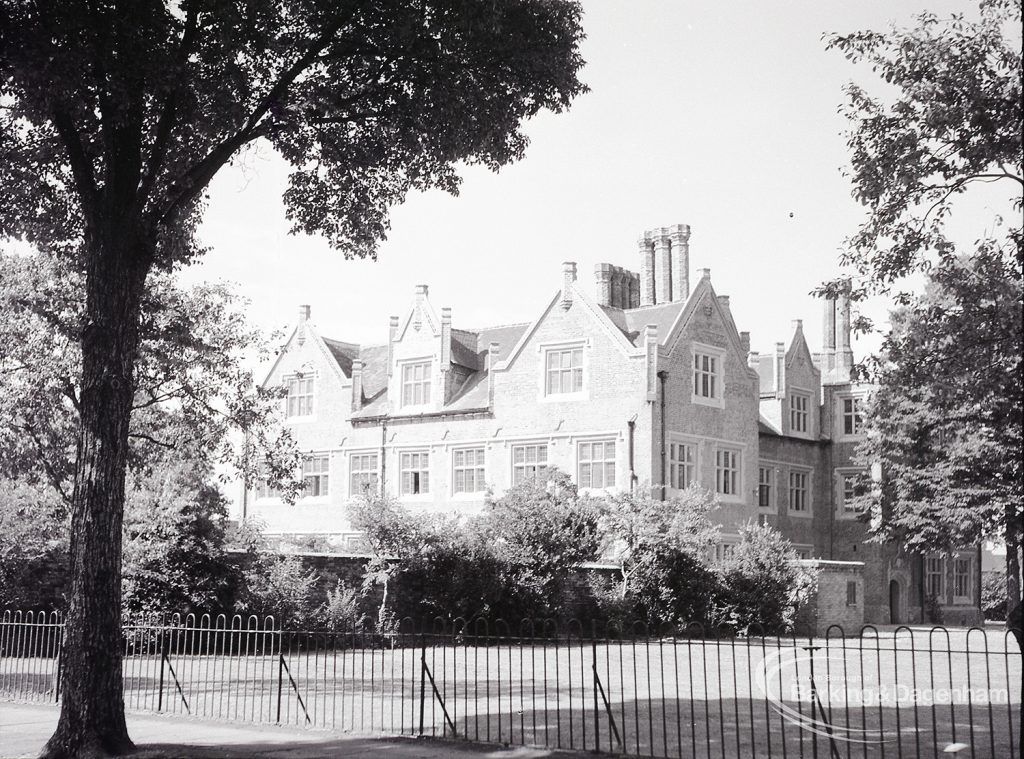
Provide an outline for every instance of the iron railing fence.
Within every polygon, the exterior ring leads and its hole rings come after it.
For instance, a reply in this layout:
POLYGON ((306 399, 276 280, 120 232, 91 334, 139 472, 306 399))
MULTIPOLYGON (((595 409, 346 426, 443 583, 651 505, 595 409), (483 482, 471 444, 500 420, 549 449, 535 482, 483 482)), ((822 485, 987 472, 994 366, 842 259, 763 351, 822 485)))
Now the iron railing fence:
MULTIPOLYGON (((405 619, 392 633, 378 634, 355 625, 342 630, 282 630, 269 618, 173 616, 131 620, 123 625, 124 698, 127 708, 256 723, 290 724, 350 732, 419 735, 641 756, 711 759, 745 757, 909 757, 938 757, 960 744, 960 756, 1001 758, 1018 755, 1021 737, 1021 653, 1013 633, 1004 630, 866 627, 853 636, 834 626, 824 637, 772 636, 690 626, 682 630, 650 631, 642 626, 600 628, 526 621, 518 625, 484 621, 418 624, 405 619)), ((60 698, 63 620, 56 614, 5 612, 0 620, 0 695, 20 700, 56 702, 60 698)))

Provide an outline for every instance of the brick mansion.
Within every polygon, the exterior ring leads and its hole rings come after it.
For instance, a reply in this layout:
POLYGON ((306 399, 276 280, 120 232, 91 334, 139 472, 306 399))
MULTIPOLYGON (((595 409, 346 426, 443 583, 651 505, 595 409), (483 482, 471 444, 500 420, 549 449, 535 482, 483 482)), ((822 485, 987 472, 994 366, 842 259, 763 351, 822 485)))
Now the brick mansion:
POLYGON ((867 542, 867 527, 849 503, 860 469, 854 458, 867 388, 852 381, 850 305, 846 297, 824 301, 824 345, 812 353, 798 320, 788 338, 767 355, 751 351, 749 332, 737 330, 727 296, 715 293, 709 269, 690 277, 688 225, 653 228, 639 239, 637 272, 617 265, 598 264, 593 283, 583 281, 575 263, 562 263, 560 287, 529 322, 472 330, 454 327, 451 308, 433 306, 426 284, 419 286, 403 313, 390 319, 384 343, 363 346, 327 337, 315 327, 306 305, 264 384, 286 386, 285 418, 303 453, 304 496, 289 506, 265 482, 242 495, 242 513, 263 520, 271 534, 321 534, 346 551, 360 542, 346 521, 344 505, 368 487, 391 495, 407 505, 440 511, 480 510, 486 498, 549 466, 569 474, 581 490, 612 491, 649 487, 655 497, 668 497, 696 482, 714 492, 721 504, 714 517, 723 526, 719 555, 727 554, 742 523, 772 524, 789 539, 802 557, 862 564, 862 578, 842 601, 862 605, 864 622, 919 622, 925 599, 935 597, 946 624, 979 620, 980 574, 975 550, 951 556, 909 554, 893 546, 867 542))

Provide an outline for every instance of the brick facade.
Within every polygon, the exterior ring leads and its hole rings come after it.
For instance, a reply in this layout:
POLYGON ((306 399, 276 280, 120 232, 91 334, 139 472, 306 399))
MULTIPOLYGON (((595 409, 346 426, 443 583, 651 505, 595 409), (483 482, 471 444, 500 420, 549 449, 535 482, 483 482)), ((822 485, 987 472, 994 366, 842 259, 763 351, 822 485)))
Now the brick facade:
MULTIPOLYGON (((825 302, 825 338, 822 353, 811 354, 798 321, 788 346, 778 342, 772 354, 751 353, 749 333, 737 331, 726 296, 716 294, 706 269, 691 284, 687 225, 654 228, 640 237, 638 273, 610 264, 598 264, 593 285, 584 285, 571 261, 552 273, 553 295, 531 322, 474 330, 459 329, 450 308, 434 309, 426 285, 418 286, 406 312, 390 319, 385 344, 364 346, 323 338, 303 306, 298 323, 266 379, 266 386, 292 383, 299 395, 312 387, 311 404, 288 401, 289 425, 300 447, 326 477, 318 485, 320 493, 286 506, 264 487, 242 494, 242 515, 260 517, 271 533, 323 535, 344 551, 360 542, 345 520, 345 505, 368 479, 404 503, 424 510, 474 512, 537 465, 555 466, 595 491, 648 487, 656 497, 669 496, 690 477, 720 495, 724 542, 733 540, 740 525, 757 520, 777 526, 807 558, 864 563, 859 599, 866 622, 889 623, 892 604, 900 621, 920 621, 922 586, 921 557, 903 556, 893 547, 866 543, 867 526, 843 506, 843 477, 858 472, 853 457, 859 431, 852 429, 851 400, 863 397, 867 389, 852 383, 848 297, 825 302)), ((965 585, 951 576, 943 587, 950 613, 965 620, 977 614, 977 581, 970 598, 953 597, 951 589, 965 585)))

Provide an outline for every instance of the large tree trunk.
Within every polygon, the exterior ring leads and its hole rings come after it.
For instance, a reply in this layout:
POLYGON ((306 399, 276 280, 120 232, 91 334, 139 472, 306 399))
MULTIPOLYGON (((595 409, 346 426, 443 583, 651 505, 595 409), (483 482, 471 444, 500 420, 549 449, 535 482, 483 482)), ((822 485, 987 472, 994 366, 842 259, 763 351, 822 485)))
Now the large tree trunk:
POLYGON ((57 729, 46 745, 43 756, 63 759, 120 755, 134 748, 125 724, 121 659, 121 577, 122 525, 129 426, 134 390, 134 366, 139 347, 140 302, 149 257, 123 240, 90 250, 86 286, 86 320, 81 337, 82 367, 80 415, 70 541, 71 589, 62 656, 61 712, 57 729))

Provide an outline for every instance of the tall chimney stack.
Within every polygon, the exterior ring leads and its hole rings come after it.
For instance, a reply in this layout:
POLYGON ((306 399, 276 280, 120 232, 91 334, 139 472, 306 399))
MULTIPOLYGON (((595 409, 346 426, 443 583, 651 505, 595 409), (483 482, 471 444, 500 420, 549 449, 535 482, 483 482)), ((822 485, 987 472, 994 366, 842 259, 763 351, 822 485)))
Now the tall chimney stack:
POLYGON ((577 266, 575 262, 564 262, 562 266, 563 274, 562 297, 561 303, 563 308, 567 310, 571 307, 573 298, 572 293, 572 287, 577 277, 577 266))
POLYGON ((640 257, 640 306, 654 305, 655 301, 655 258, 654 245, 649 233, 645 233, 638 239, 638 246, 640 257))
POLYGON ((669 228, 669 236, 671 243, 671 259, 672 285, 673 299, 678 300, 685 300, 689 295, 689 250, 690 226, 683 224, 678 224, 669 228))
POLYGON ((607 263, 600 263, 595 266, 595 279, 597 294, 597 304, 603 306, 613 306, 612 283, 612 265, 607 263))
POLYGON ((670 254, 671 242, 663 229, 657 231, 654 239, 655 271, 655 293, 656 303, 666 303, 673 301, 671 258, 670 254))

